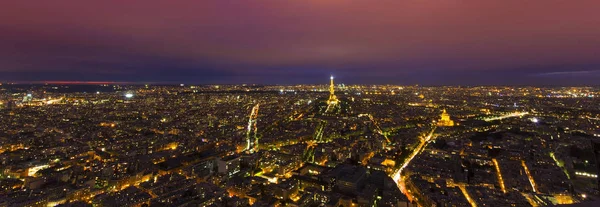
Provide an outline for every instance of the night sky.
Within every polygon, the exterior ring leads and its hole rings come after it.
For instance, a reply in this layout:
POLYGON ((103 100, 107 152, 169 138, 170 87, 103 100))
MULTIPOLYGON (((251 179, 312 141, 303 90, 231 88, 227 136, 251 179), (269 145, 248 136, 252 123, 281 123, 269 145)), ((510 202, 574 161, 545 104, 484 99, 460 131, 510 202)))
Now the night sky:
POLYGON ((483 0, 464 1, 442 0, 297 0, 179 0, 175 1, 135 0, 53 0, 49 1, 6 1, 0 5, 0 81, 107 81, 149 83, 247 83, 270 84, 327 83, 329 74, 336 76, 337 81, 349 84, 491 85, 598 85, 600 76, 600 0, 491 1, 483 0))

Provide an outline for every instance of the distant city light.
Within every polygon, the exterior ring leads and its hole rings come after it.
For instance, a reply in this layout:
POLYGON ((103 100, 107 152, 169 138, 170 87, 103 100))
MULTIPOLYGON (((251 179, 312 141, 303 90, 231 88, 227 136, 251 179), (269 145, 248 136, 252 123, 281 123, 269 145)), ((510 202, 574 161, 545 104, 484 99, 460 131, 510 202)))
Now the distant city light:
POLYGON ((332 76, 330 76, 330 79, 333 80, 335 78, 332 76))
POLYGON ((98 92, 97 90, 96 94, 100 94, 99 90, 98 92))
POLYGON ((128 93, 124 95, 126 96, 124 97, 128 98, 132 98, 134 95, 132 93, 128 93))
POLYGON ((27 97, 32 97, 32 94, 27 94, 27 97))
POLYGON ((539 121, 537 118, 533 118, 530 120, 534 123, 538 123, 539 121))

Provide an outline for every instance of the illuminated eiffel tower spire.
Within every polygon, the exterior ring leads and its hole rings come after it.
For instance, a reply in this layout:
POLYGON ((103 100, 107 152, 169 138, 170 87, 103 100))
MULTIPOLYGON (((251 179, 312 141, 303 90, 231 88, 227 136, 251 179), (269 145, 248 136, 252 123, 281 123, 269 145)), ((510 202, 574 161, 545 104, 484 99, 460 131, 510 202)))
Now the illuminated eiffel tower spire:
POLYGON ((329 89, 330 93, 329 100, 326 102, 330 105, 334 105, 338 103, 338 100, 335 94, 334 79, 334 78, 332 75, 330 78, 330 87, 329 89))

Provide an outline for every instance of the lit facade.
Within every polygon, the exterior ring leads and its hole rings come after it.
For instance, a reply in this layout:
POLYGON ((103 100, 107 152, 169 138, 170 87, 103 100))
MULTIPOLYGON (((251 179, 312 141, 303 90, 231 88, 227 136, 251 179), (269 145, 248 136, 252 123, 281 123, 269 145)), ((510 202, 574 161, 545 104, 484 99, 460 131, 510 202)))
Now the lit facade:
POLYGON ((441 118, 437 123, 438 126, 448 127, 450 126, 454 126, 454 121, 450 119, 450 115, 447 113, 445 109, 444 109, 441 115, 441 118))

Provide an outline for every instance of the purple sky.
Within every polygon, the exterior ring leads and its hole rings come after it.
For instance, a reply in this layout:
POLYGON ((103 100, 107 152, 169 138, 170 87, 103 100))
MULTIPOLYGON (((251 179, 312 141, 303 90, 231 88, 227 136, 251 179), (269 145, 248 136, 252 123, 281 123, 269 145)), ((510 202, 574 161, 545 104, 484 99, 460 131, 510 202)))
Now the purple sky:
POLYGON ((53 1, 13 1, 0 5, 0 81, 113 81, 195 83, 260 83, 273 84, 326 83, 330 73, 338 77, 338 81, 348 83, 375 83, 440 85, 453 84, 470 85, 495 84, 558 85, 597 84, 600 77, 600 0, 493 1, 481 0, 466 1, 400 0, 261 0, 180 0, 176 1, 134 0, 99 0, 95 1, 57 0, 53 1))

